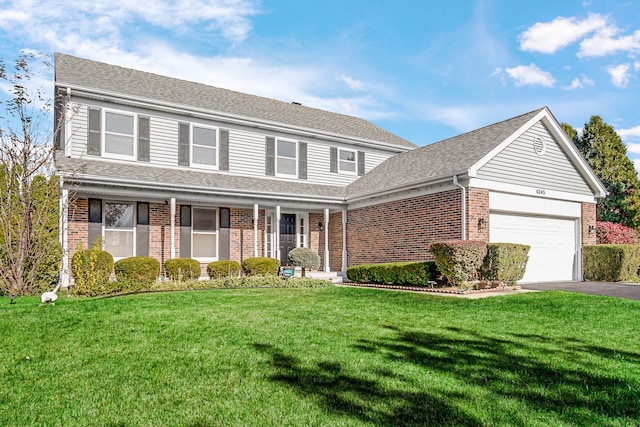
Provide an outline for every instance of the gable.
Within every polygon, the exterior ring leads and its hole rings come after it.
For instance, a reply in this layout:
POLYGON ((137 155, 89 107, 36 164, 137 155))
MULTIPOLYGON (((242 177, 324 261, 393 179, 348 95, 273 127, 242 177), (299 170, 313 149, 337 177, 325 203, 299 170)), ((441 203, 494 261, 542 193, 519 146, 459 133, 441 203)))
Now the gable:
POLYGON ((478 170, 477 177, 483 179, 504 183, 533 187, 584 195, 593 195, 593 191, 581 175, 571 160, 542 121, 538 121, 526 131, 508 145, 478 170))

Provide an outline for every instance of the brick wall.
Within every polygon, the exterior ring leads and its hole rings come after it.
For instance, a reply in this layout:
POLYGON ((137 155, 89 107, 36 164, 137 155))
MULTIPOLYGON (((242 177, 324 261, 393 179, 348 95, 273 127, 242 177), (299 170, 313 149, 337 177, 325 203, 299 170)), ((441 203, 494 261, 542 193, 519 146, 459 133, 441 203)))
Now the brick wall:
POLYGON ((455 189, 448 191, 370 206, 349 211, 347 229, 348 265, 372 263, 427 260, 431 258, 428 248, 431 243, 438 240, 461 239, 461 190, 455 189))
POLYGON ((83 249, 87 249, 88 233, 88 199, 84 198, 84 199, 75 199, 70 200, 68 208, 68 216, 67 229, 68 233, 67 238, 68 239, 69 263, 81 243, 83 249))
POLYGON ((467 239, 472 240, 489 241, 489 190, 476 188, 467 188, 466 211, 467 209, 466 228, 467 239))
POLYGON ((342 212, 331 213, 329 219, 329 255, 330 259, 329 266, 331 271, 342 271, 343 230, 342 212))
POLYGON ((596 233, 589 234, 589 226, 596 227, 596 204, 583 202, 581 206, 582 222, 581 226, 582 230, 582 241, 583 245, 591 245, 596 244, 596 233))

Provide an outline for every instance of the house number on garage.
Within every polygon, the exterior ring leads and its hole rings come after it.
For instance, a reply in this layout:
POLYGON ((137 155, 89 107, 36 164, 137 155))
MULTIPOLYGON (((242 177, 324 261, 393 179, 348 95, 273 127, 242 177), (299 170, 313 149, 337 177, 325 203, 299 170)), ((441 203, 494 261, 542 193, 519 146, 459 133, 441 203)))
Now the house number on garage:
POLYGON ((541 195, 545 195, 545 190, 543 189, 536 189, 536 194, 541 195))

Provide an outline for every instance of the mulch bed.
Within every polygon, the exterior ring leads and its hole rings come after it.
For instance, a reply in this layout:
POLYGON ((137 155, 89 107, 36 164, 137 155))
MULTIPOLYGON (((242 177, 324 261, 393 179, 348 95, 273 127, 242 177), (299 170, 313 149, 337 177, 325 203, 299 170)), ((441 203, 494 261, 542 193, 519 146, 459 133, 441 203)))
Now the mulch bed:
POLYGON ((447 287, 435 288, 420 286, 404 286, 375 284, 367 284, 348 282, 343 282, 341 285, 345 286, 360 287, 385 289, 404 290, 418 292, 441 293, 450 294, 465 295, 481 293, 501 292, 506 291, 520 290, 522 288, 517 285, 513 286, 501 285, 495 287, 479 289, 461 289, 457 287, 447 287))

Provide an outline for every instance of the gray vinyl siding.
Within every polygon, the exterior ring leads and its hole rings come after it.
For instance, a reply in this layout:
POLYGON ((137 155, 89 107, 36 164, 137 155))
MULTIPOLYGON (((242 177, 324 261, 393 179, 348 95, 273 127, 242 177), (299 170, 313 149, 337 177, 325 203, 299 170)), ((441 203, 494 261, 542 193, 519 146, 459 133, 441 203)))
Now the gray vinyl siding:
POLYGON ((592 191, 544 125, 540 121, 513 142, 478 171, 478 178, 500 182, 537 188, 568 192, 576 194, 593 195, 592 191), (533 147, 533 140, 537 135, 546 143, 546 151, 541 157, 535 153, 533 147))
POLYGON ((87 136, 88 110, 87 106, 74 104, 71 110, 69 122, 70 135, 68 135, 68 142, 70 145, 70 152, 72 156, 81 156, 86 155, 87 149, 87 136))
POLYGON ((239 174, 248 176, 265 177, 265 135, 237 129, 230 129, 229 134, 229 169, 230 173, 239 174))
POLYGON ((178 154, 178 121, 169 119, 164 117, 151 116, 150 121, 151 149, 150 162, 156 165, 167 166, 176 165, 178 154))

